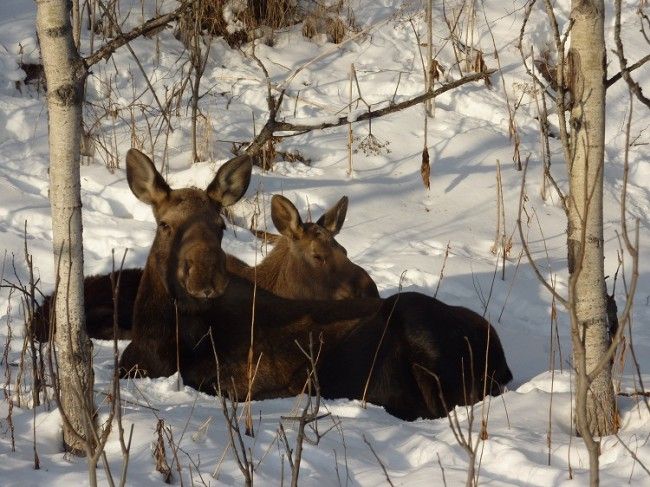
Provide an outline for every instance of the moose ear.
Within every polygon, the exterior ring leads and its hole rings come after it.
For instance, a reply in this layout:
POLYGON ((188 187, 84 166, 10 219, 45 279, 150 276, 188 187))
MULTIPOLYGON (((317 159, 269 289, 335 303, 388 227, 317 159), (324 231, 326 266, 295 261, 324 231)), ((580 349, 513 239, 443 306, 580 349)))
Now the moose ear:
POLYGON ((252 160, 249 155, 243 154, 228 161, 220 167, 215 177, 208 186, 206 191, 211 199, 221 204, 221 206, 226 207, 236 203, 245 193, 250 183, 252 168, 252 160))
POLYGON ((334 235, 338 234, 344 223, 348 206, 348 196, 343 196, 337 203, 337 204, 325 213, 318 219, 317 224, 323 227, 329 231, 334 235))
POLYGON ((128 151, 126 156, 127 174, 127 180, 130 188, 134 195, 140 200, 150 205, 155 205, 167 197, 171 189, 157 170, 150 158, 138 150, 133 148, 128 151))
POLYGON ((271 205, 272 206, 271 213, 272 219, 275 226, 281 234, 293 239, 299 239, 303 234, 303 224, 298 211, 294 205, 286 198, 280 195, 273 195, 271 205))

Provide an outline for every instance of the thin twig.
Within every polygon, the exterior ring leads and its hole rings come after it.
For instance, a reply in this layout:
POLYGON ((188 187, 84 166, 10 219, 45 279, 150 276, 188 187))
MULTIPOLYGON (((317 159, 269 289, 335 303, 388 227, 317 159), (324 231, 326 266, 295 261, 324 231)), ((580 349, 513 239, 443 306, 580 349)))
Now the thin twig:
MULTIPOLYGON (((379 464, 383 472, 387 482, 391 487, 394 487, 394 485, 390 478, 387 470, 384 464, 374 449, 370 442, 366 438, 365 434, 362 434, 363 441, 369 448, 375 458, 379 464)), ((443 476, 444 478, 444 471, 443 476)))

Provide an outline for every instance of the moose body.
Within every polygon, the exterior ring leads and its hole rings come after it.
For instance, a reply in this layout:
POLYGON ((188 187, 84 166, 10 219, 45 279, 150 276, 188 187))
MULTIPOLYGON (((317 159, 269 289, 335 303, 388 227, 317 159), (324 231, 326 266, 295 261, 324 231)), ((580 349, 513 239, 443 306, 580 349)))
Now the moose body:
MULTIPOLYGON (((248 391, 248 358, 253 307, 255 311, 253 357, 255 376, 251 390, 253 400, 297 395, 304 389, 308 368, 307 359, 297 344, 307 350, 310 333, 317 343, 317 372, 322 396, 328 398, 365 399, 369 402, 384 406, 387 412, 406 420, 444 416, 451 407, 476 402, 487 393, 496 395, 512 377, 495 330, 477 314, 474 320, 461 319, 456 308, 419 293, 402 293, 386 299, 359 299, 336 302, 285 300, 259 289, 254 297, 250 282, 233 276, 222 295, 200 309, 193 307, 183 310, 181 322, 180 371, 185 384, 213 395, 220 387, 233 397, 244 398, 248 391), (487 382, 484 386, 486 348, 488 352, 487 382)), ((123 369, 143 370, 151 377, 172 375, 177 370, 175 325, 171 316, 159 318, 169 325, 162 335, 158 327, 143 329, 124 352, 121 363, 123 369)))
MULTIPOLYGON (((98 339, 113 339, 114 333, 113 323, 114 319, 113 281, 110 274, 106 274, 89 276, 84 279, 84 303, 87 336, 98 339)), ((115 272, 113 276, 116 284, 119 278, 116 339, 131 339, 131 334, 133 309, 142 274, 142 269, 133 268, 115 272)), ((48 341, 50 333, 50 322, 52 301, 53 295, 47 295, 42 304, 35 309, 32 321, 32 327, 35 339, 39 341, 48 341)))
POLYGON ((225 255, 219 248, 224 228, 219 209, 237 200, 245 191, 250 173, 250 162, 235 159, 222 167, 206 191, 190 188, 171 190, 145 155, 132 149, 127 156, 127 177, 135 196, 152 206, 159 227, 138 289, 133 318, 133 339, 119 360, 123 376, 143 373, 151 377, 167 376, 178 370, 186 384, 213 394, 220 386, 234 397, 245 398, 250 385, 253 400, 294 395, 302 391, 307 377, 307 359, 296 343, 306 346, 311 335, 320 345, 316 366, 323 397, 364 399, 383 406, 399 418, 440 417, 456 405, 473 403, 488 394, 495 394, 513 378, 496 332, 486 320, 466 308, 453 307, 420 293, 402 293, 383 300, 370 298, 337 301, 285 300, 225 271, 225 255), (257 365, 253 382, 249 385, 249 349, 253 331, 253 360, 257 365))

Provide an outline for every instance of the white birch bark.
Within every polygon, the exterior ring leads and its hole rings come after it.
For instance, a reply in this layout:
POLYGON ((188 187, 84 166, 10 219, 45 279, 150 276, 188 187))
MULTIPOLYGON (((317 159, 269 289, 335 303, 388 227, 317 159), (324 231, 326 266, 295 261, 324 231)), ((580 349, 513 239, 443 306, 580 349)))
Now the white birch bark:
POLYGON ((70 14, 70 3, 66 0, 37 0, 37 28, 46 78, 49 123, 50 179, 50 198, 52 214, 54 264, 59 280, 55 304, 56 316, 55 346, 57 353, 60 400, 59 406, 69 421, 64 420, 64 444, 68 450, 79 454, 85 451, 83 438, 88 434, 94 410, 92 393, 93 379, 91 343, 86 334, 83 307, 83 256, 79 156, 83 98, 86 69, 74 45, 70 14))
POLYGON ((590 385, 587 377, 606 353, 609 346, 606 288, 604 276, 603 229, 603 177, 604 165, 606 56, 604 34, 604 0, 573 0, 571 15, 573 22, 569 55, 570 87, 573 98, 571 117, 571 150, 572 160, 568 162, 570 181, 568 242, 570 282, 569 292, 574 343, 574 365, 577 371, 576 409, 578 430, 584 438, 587 433, 600 436, 615 433, 617 423, 616 406, 609 365, 597 373, 590 385))

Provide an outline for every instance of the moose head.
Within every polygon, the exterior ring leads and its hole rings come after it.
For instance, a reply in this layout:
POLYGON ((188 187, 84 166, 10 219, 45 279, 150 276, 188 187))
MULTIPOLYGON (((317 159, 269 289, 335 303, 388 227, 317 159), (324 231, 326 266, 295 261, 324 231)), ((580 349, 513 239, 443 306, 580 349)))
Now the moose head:
POLYGON ((315 299, 347 299, 357 297, 378 297, 377 287, 365 270, 348 259, 346 249, 336 241, 335 237, 339 232, 345 220, 348 206, 348 199, 345 195, 330 209, 325 212, 316 222, 303 222, 297 209, 288 199, 280 195, 273 195, 271 215, 275 226, 284 238, 279 243, 278 250, 285 254, 283 258, 287 273, 292 276, 292 284, 300 287, 300 297, 315 299))
POLYGON ((225 224, 221 214, 222 208, 233 204, 242 197, 249 185, 252 168, 251 158, 245 155, 237 157, 223 165, 205 190, 192 187, 173 190, 164 180, 149 157, 136 149, 129 149, 126 159, 128 183, 135 196, 141 201, 151 206, 157 225, 157 229, 147 265, 147 270, 156 274, 170 296, 177 301, 200 300, 216 297, 222 294, 228 282, 225 265, 226 256, 221 247, 225 224))

